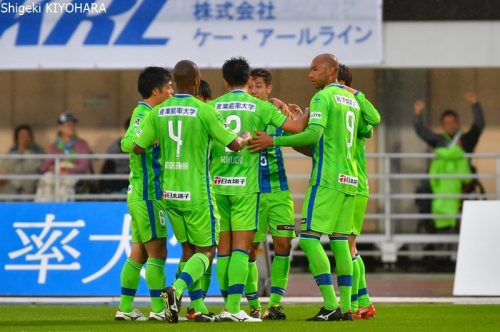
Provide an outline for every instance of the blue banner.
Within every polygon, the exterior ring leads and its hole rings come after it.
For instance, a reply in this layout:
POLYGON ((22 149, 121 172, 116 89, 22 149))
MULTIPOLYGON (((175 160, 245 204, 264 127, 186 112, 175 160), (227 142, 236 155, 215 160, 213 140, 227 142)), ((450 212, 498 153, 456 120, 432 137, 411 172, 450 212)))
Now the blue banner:
MULTIPOLYGON (((105 203, 0 203, 0 220, 2 232, 2 244, 0 248, 0 296, 120 296, 120 274, 122 266, 131 251, 130 232, 130 224, 131 220, 126 203, 121 202, 105 203)), ((182 248, 169 228, 167 243, 168 256, 166 266, 167 285, 173 283, 182 248)), ((144 281, 144 268, 141 272, 142 278, 137 295, 148 296, 149 292, 144 281)), ((208 294, 219 295, 215 274, 208 294)))

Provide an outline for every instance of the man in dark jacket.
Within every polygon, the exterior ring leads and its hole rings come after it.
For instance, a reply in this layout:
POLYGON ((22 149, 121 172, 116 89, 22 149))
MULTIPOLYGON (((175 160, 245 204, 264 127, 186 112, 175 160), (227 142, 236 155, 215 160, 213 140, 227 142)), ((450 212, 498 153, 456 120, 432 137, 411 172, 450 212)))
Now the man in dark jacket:
POLYGON ((440 134, 434 132, 425 126, 422 114, 426 103, 422 100, 415 101, 414 106, 414 112, 415 116, 414 127, 416 132, 419 137, 433 148, 440 147, 448 147, 455 139, 455 144, 460 145, 467 154, 473 152, 485 125, 484 115, 481 107, 478 101, 477 95, 474 91, 470 91, 465 94, 465 98, 471 105, 474 121, 467 133, 460 130, 460 122, 458 113, 452 110, 447 110, 442 113, 440 123, 444 133, 440 134))
MULTIPOLYGON (((471 104, 471 108, 473 115, 473 123, 467 132, 463 132, 460 128, 460 121, 458 113, 453 110, 446 110, 441 114, 440 123, 444 133, 435 133, 425 125, 422 114, 425 108, 425 103, 422 99, 414 102, 414 112, 415 116, 414 127, 417 135, 430 146, 434 149, 442 147, 449 147, 455 145, 459 146, 467 153, 472 153, 478 142, 485 125, 484 115, 475 91, 467 91, 464 96, 467 101, 471 104)), ((417 199, 416 203, 419 209, 420 213, 431 213, 431 200, 425 199, 417 199)), ((428 220, 423 220, 419 225, 419 231, 434 232, 437 230, 431 226, 434 224, 428 220)), ((431 189, 428 180, 424 180, 417 189, 417 193, 431 193, 431 189)), ((476 186, 482 188, 481 184, 476 179, 462 189, 465 192, 473 192, 476 186)), ((475 172, 475 168, 470 164, 472 172, 475 172)))

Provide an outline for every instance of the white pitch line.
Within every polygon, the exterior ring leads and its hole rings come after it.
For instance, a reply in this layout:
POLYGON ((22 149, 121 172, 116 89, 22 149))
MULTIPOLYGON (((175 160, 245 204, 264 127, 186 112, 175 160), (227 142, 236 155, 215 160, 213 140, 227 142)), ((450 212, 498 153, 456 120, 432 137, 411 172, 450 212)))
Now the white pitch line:
MULTIPOLYGON (((121 299, 117 296, 111 297, 106 297, 0 297, 0 304, 116 304, 121 299)), ((410 303, 433 303, 456 304, 500 304, 500 297, 372 297, 373 303, 392 303, 397 304, 410 303)), ((293 304, 322 303, 322 297, 286 297, 282 299, 284 304, 293 304)), ((223 297, 208 297, 205 301, 209 304, 223 304, 223 297)), ((150 297, 136 297, 135 302, 137 303, 150 304, 150 297)), ((260 297, 261 303, 268 303, 270 297, 260 297)), ((246 303, 245 298, 241 302, 246 303)))

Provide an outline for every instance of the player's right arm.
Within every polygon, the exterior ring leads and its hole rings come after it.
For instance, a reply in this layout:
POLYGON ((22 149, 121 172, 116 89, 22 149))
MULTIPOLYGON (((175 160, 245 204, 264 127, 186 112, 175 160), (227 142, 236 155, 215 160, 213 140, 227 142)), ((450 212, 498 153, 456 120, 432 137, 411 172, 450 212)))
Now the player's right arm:
MULTIPOLYGON (((322 136, 328 120, 328 106, 329 104, 327 99, 320 91, 313 96, 310 105, 310 114, 307 127, 303 132, 294 135, 277 137, 272 138, 263 132, 257 132, 257 137, 252 138, 252 141, 249 148, 253 151, 257 151, 274 145, 277 146, 307 146, 316 144, 322 136)), ((284 126, 280 126, 284 129, 288 131, 284 126)))
POLYGON ((152 111, 145 116, 143 123, 136 132, 135 135, 133 149, 133 153, 140 154, 144 152, 146 148, 150 146, 154 143, 156 135, 154 123, 154 118, 152 115, 152 111))
POLYGON ((238 151, 245 147, 250 138, 247 132, 244 132, 239 136, 225 128, 222 117, 213 107, 207 105, 204 112, 200 112, 200 118, 202 121, 203 125, 211 137, 212 137, 224 146, 227 146, 230 150, 234 151, 238 151))

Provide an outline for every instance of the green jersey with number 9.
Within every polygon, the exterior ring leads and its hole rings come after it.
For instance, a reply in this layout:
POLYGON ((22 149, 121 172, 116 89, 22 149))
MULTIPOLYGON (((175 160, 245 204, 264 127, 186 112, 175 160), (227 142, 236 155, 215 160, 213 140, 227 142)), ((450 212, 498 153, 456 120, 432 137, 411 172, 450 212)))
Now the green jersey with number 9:
POLYGON ((186 211, 192 210, 213 204, 213 195, 210 177, 210 163, 209 156, 212 138, 224 147, 228 145, 238 136, 224 128, 221 115, 209 105, 188 94, 177 94, 154 108, 146 119, 134 142, 141 147, 148 147, 157 139, 161 148, 161 158, 163 162, 163 172, 162 179, 163 199, 167 201, 165 206, 186 211))
MULTIPOLYGON (((256 193, 260 191, 259 183, 260 153, 251 153, 248 149, 244 149, 238 152, 233 152, 226 148, 220 144, 214 144, 212 151, 212 175, 215 193, 225 195, 234 195, 256 193)), ((242 90, 234 90, 210 102, 223 117, 227 129, 232 131, 237 134, 247 131, 253 136, 256 130, 264 131, 267 125, 272 125, 276 127, 281 127, 287 118, 287 117, 277 110, 273 104, 254 97, 242 90)))
POLYGON ((357 167, 355 159, 358 126, 360 114, 359 105, 352 94, 336 84, 330 84, 312 97, 310 104, 310 114, 309 125, 320 125, 325 129, 318 143, 313 146, 313 170, 310 185, 323 186, 335 189, 348 194, 357 194, 358 178, 357 167))

